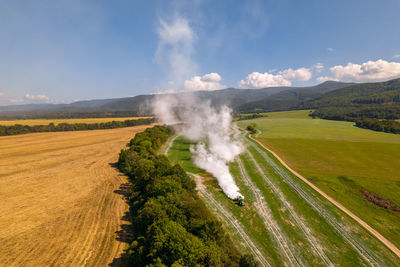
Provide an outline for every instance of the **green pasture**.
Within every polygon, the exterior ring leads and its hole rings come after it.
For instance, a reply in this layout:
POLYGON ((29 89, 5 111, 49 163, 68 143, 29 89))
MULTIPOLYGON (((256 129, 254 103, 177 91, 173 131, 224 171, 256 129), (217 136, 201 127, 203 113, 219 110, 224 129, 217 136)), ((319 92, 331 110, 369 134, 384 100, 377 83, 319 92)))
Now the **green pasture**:
MULTIPOLYGON (((268 176, 283 193, 304 222, 308 225, 331 261, 340 265, 363 266, 365 262, 349 243, 322 218, 319 213, 310 207, 301 196, 294 192, 253 148, 249 147, 248 150, 262 167, 268 176)), ((262 219, 257 213, 254 206, 255 196, 253 191, 245 182, 239 170, 238 162, 233 162, 229 167, 245 199, 245 207, 238 207, 232 200, 228 199, 219 187, 215 179, 209 179, 204 183, 210 193, 244 226, 248 234, 263 253, 268 261, 275 266, 284 266, 282 251, 272 239, 264 224, 262 219)), ((260 191, 272 213, 273 218, 281 228, 294 248, 298 257, 303 263, 315 266, 324 265, 321 261, 312 251, 310 245, 296 223, 293 224, 292 219, 281 202, 255 168, 245 152, 240 157, 249 176, 253 183, 260 191)), ((294 180, 309 193, 312 198, 323 205, 327 211, 331 213, 335 220, 340 221, 346 225, 346 229, 354 234, 358 240, 379 256, 380 260, 390 266, 396 261, 388 250, 378 241, 348 219, 344 219, 342 213, 321 197, 317 195, 303 183, 291 175, 294 180)), ((192 143, 179 136, 175 140, 168 153, 169 157, 173 162, 181 164, 186 171, 199 174, 207 177, 207 174, 192 163, 190 149, 192 143)), ((226 225, 236 241, 240 244, 240 237, 235 235, 235 230, 226 225)), ((284 167, 275 161, 282 169, 284 167)), ((243 247, 240 246, 244 253, 243 247)))
POLYGON ((293 168, 303 175, 328 194, 337 200, 376 229, 400 248, 400 212, 393 212, 377 206, 365 200, 361 194, 360 190, 367 190, 387 199, 400 206, 400 135, 378 132, 354 127, 353 123, 318 119, 313 119, 308 116, 309 111, 289 111, 268 113, 268 117, 253 120, 239 121, 238 126, 245 127, 251 123, 257 123, 257 129, 262 132, 257 137, 262 143, 276 152, 293 168))

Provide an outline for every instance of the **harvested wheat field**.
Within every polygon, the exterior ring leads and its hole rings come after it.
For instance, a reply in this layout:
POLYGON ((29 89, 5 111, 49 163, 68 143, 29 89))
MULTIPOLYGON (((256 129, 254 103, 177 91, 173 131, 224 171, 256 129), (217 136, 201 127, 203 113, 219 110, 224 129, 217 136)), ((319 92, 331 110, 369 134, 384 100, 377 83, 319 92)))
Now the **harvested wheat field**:
POLYGON ((119 256, 127 244, 118 236, 122 226, 129 223, 123 220, 127 207, 120 189, 127 180, 112 165, 117 161, 119 152, 136 133, 142 131, 149 126, 132 127, 108 130, 69 132, 41 133, 13 136, 0 137, 0 266, 47 266, 51 265, 92 266, 106 266, 119 256))
POLYGON ((113 117, 109 118, 93 118, 71 119, 30 119, 23 120, 25 119, 19 120, 0 120, 0 125, 5 126, 10 126, 18 124, 23 125, 33 126, 36 125, 48 125, 49 123, 53 123, 57 125, 61 123, 67 123, 71 124, 80 123, 85 123, 89 124, 98 123, 104 123, 114 121, 118 121, 133 120, 150 118, 152 117, 113 117))

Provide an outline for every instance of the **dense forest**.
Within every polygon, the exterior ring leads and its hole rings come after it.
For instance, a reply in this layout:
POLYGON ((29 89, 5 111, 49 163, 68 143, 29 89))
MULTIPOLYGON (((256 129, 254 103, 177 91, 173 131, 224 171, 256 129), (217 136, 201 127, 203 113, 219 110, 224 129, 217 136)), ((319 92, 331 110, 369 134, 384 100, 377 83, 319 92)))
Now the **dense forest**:
POLYGON ((400 119, 400 79, 396 79, 385 82, 357 84, 329 92, 318 98, 304 103, 300 108, 316 109, 311 116, 327 119, 354 121, 367 118, 384 119, 391 120, 396 119, 400 119))
POLYGON ((393 120, 400 119, 400 79, 396 79, 385 82, 357 84, 327 93, 316 99, 304 103, 300 108, 315 109, 309 116, 325 119, 351 121, 356 122, 356 126, 377 131, 389 132, 398 134, 399 123, 393 120))
POLYGON ((261 98, 251 102, 240 105, 236 110, 239 112, 247 113, 248 112, 261 112, 280 111, 298 109, 302 106, 304 102, 314 99, 321 96, 326 93, 329 92, 352 85, 352 83, 344 83, 331 81, 327 81, 318 85, 310 87, 289 88, 280 92, 271 95, 264 98, 261 98))
POLYGON ((256 266, 252 257, 247 256, 241 257, 231 240, 225 232, 221 224, 208 210, 196 193, 194 180, 187 175, 180 165, 173 165, 165 155, 157 154, 157 150, 173 133, 173 128, 156 126, 136 135, 130 142, 130 148, 121 151, 118 163, 119 169, 129 177, 131 191, 128 196, 129 201, 133 238, 127 251, 130 264, 134 266, 237 266, 256 266))
POLYGON ((357 120, 355 125, 358 127, 362 128, 369 129, 376 131, 380 131, 389 133, 400 134, 400 122, 395 121, 391 120, 386 120, 368 119, 364 119, 362 120, 357 120))
POLYGON ((9 126, 0 126, 0 136, 21 134, 43 132, 73 131, 89 130, 108 129, 127 127, 142 125, 151 124, 156 120, 153 118, 145 118, 143 119, 130 120, 120 121, 114 121, 99 123, 93 123, 89 124, 85 123, 76 123, 72 124, 66 123, 60 123, 56 125, 53 123, 46 125, 35 125, 31 126, 27 125, 20 125, 20 124, 9 126))

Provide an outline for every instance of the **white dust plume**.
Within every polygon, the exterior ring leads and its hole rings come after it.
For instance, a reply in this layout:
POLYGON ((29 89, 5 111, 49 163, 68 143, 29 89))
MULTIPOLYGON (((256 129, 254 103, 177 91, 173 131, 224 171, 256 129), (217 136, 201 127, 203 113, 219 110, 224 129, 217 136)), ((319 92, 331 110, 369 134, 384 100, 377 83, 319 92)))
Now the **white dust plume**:
POLYGON ((243 146, 239 140, 239 132, 236 126, 232 122, 231 109, 226 106, 220 108, 216 108, 211 105, 210 101, 201 100, 192 93, 183 93, 171 95, 156 95, 152 104, 154 113, 164 124, 175 124, 179 123, 179 127, 176 127, 178 132, 191 140, 197 141, 197 145, 191 148, 194 164, 212 174, 217 180, 224 193, 231 199, 235 199, 241 195, 237 186, 229 170, 228 163, 233 161, 236 156, 242 152, 243 146))

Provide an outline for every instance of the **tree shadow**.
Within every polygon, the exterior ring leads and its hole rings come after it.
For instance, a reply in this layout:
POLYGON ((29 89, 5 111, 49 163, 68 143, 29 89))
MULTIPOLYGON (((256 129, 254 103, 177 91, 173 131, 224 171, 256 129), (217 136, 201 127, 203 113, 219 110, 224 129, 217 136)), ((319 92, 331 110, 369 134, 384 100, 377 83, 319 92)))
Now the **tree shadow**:
POLYGON ((118 167, 118 162, 112 162, 114 163, 109 163, 109 167, 110 166, 117 169, 119 172, 118 167))
MULTIPOLYGON (((131 225, 132 221, 128 210, 120 219, 121 221, 120 230, 115 232, 117 241, 128 244, 132 243, 134 237, 131 225)), ((114 193, 120 195, 124 201, 128 202, 131 192, 130 183, 121 183, 118 190, 114 190, 114 193)), ((118 258, 114 258, 112 262, 107 265, 113 267, 117 267, 129 266, 128 255, 125 250, 118 258)), ((110 166, 117 168, 117 163, 109 163, 110 166)))

